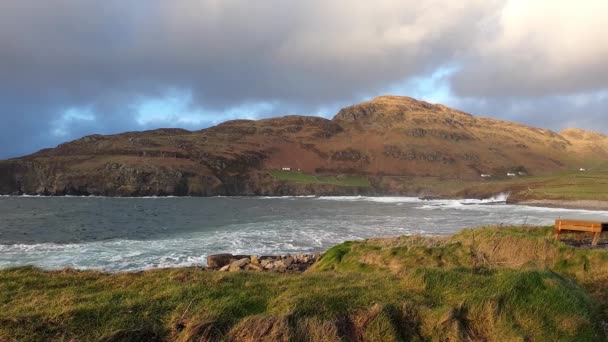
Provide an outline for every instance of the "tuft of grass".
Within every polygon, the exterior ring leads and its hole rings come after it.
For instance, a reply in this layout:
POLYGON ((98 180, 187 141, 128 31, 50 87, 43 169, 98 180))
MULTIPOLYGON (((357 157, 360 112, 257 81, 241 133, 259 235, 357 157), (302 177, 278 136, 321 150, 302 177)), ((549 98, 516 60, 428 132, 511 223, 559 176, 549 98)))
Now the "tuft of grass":
POLYGON ((324 184, 341 186, 364 187, 369 187, 370 185, 369 180, 365 176, 342 175, 333 176, 327 175, 314 175, 296 171, 273 170, 269 172, 275 179, 307 184, 324 184))

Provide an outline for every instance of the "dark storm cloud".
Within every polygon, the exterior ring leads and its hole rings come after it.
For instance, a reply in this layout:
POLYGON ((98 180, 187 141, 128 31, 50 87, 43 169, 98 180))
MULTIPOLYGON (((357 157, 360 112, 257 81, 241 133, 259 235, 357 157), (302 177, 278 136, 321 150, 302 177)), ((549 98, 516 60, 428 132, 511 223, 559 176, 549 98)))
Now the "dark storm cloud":
MULTIPOLYGON (((0 151, 0 157, 15 156, 86 134, 143 129, 175 122, 173 113, 141 123, 133 104, 146 99, 162 98, 175 89, 192 95, 191 106, 209 116, 196 121, 181 120, 178 124, 192 129, 203 127, 251 108, 256 117, 291 113, 332 115, 326 111, 380 92, 396 82, 430 74, 445 65, 462 66, 449 80, 456 94, 486 105, 470 107, 502 118, 518 118, 517 113, 502 109, 504 98, 517 102, 518 97, 531 106, 539 100, 543 107, 528 121, 543 126, 553 112, 551 95, 598 91, 606 86, 604 63, 595 63, 606 52, 601 43, 585 41, 575 47, 578 52, 552 59, 546 71, 528 72, 541 64, 527 63, 536 56, 550 56, 561 47, 556 35, 530 23, 539 9, 535 6, 521 9, 521 1, 396 1, 307 1, 177 0, 171 1, 7 0, 0 3, 0 151), (65 117, 69 109, 86 109, 93 118, 65 117), (526 68, 515 73, 510 56, 519 56, 526 68), (258 103, 272 103, 271 107, 253 111, 258 103), (560 83, 559 77, 573 76, 560 83)), ((596 37, 595 21, 578 20, 560 31, 561 37, 576 34, 596 37)), ((593 109, 585 119, 593 123, 601 118, 601 112, 595 112, 594 101, 572 106, 572 112, 590 105, 593 109)), ((563 13, 557 12, 549 22, 558 22, 563 13)), ((549 3, 554 7, 570 5, 558 1, 549 3)), ((598 3, 591 11, 601 13, 598 3)))

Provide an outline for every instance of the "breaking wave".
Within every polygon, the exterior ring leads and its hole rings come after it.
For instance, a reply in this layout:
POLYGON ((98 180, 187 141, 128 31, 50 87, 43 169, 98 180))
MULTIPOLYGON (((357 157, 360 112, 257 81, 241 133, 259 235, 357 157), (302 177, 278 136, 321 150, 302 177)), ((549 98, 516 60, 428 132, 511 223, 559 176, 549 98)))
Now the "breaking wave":
POLYGON ((36 200, 4 199, 0 211, 0 268, 33 265, 47 269, 55 269, 69 267, 110 271, 135 271, 153 268, 199 266, 205 265, 207 255, 226 252, 238 254, 288 254, 321 252, 343 241, 385 236, 393 236, 413 234, 440 235, 452 234, 466 228, 487 225, 546 225, 563 215, 576 219, 608 220, 608 211, 597 211, 506 205, 508 194, 500 194, 484 200, 438 199, 425 200, 413 197, 323 196, 290 197, 184 198, 178 201, 163 201, 117 198, 93 198, 89 200, 48 198, 36 200))

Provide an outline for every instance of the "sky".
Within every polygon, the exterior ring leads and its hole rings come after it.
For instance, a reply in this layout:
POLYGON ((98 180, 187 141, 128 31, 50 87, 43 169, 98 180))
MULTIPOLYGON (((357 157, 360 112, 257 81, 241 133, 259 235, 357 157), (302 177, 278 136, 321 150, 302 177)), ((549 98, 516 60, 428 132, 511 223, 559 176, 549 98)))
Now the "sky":
POLYGON ((477 115, 515 121, 558 131, 569 126, 608 133, 608 39, 604 25, 608 20, 608 0, 375 0, 259 0, 1 0, 0 5, 0 158, 12 158, 91 134, 108 134, 165 127, 179 127, 196 130, 236 118, 255 119, 293 114, 332 117, 340 108, 386 94, 403 95, 446 105, 477 115))

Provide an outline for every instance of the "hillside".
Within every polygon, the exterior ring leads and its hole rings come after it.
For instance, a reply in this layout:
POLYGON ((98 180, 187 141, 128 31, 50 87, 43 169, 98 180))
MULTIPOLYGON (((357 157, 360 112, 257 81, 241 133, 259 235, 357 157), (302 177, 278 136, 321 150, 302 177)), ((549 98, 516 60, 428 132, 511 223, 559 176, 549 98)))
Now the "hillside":
POLYGON ((489 228, 464 231, 448 238, 408 236, 343 243, 327 251, 319 261, 304 273, 288 274, 249 271, 235 272, 217 272, 199 268, 167 269, 115 274, 74 270, 44 271, 30 267, 0 270, 0 340, 176 341, 606 341, 602 326, 608 317, 606 252, 572 247, 551 237, 551 228, 517 227, 489 228))
POLYGON ((594 165, 599 161, 608 160, 608 137, 598 133, 569 129, 561 133, 488 118, 480 118, 440 105, 431 104, 406 97, 383 96, 343 109, 331 120, 316 117, 290 116, 255 121, 236 120, 198 131, 167 129, 104 136, 92 135, 26 156, 0 162, 0 194, 25 193, 29 194, 134 196, 155 195, 190 195, 199 196, 222 195, 384 194, 450 195, 445 191, 423 186, 411 187, 411 180, 421 177, 462 184, 507 178, 505 174, 540 175, 594 165), (482 174, 493 175, 489 180, 481 178, 482 174), (276 172, 283 168, 292 169, 286 173, 276 172))

